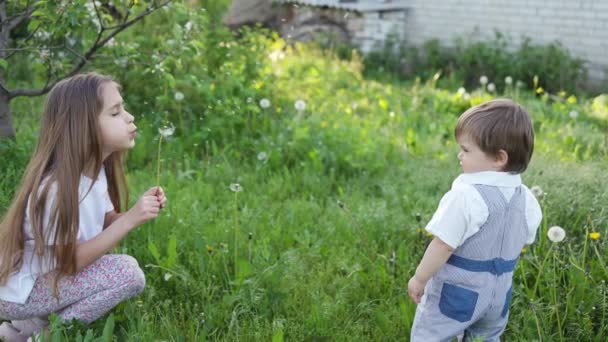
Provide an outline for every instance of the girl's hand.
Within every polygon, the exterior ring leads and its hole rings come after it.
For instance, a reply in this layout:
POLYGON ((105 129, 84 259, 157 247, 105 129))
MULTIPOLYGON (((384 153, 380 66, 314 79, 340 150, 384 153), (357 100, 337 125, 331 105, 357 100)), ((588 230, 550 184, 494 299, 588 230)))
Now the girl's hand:
POLYGON ((134 228, 148 221, 157 217, 159 213, 161 206, 161 202, 156 194, 158 187, 154 187, 146 191, 133 207, 124 214, 130 221, 134 228))
POLYGON ((426 284, 419 281, 415 274, 409 281, 408 284, 408 293, 411 299, 417 304, 419 304, 421 298, 424 293, 424 289, 426 284))
POLYGON ((152 189, 156 189, 155 192, 156 195, 159 202, 160 206, 161 209, 165 207, 166 205, 166 200, 167 202, 164 191, 159 185, 159 187, 155 187, 152 189))

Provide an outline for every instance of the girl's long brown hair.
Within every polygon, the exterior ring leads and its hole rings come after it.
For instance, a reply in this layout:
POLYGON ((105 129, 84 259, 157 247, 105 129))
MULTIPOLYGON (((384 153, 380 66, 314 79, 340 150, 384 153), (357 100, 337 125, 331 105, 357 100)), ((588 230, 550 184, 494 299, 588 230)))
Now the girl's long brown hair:
POLYGON ((102 166, 105 168, 110 198, 117 212, 121 211, 121 204, 128 202, 126 182, 122 165, 122 156, 120 152, 114 152, 103 161, 102 140, 98 123, 98 117, 103 108, 103 99, 101 95, 101 86, 108 82, 113 82, 110 77, 93 73, 75 75, 56 84, 48 95, 45 106, 37 146, 25 172, 12 203, 0 224, 0 285, 5 284, 12 273, 18 271, 23 263, 24 238, 23 225, 27 209, 35 242, 35 254, 39 258, 50 252, 56 266, 55 293, 57 293, 57 283, 62 276, 77 273, 76 257, 77 237, 79 229, 79 185, 81 177, 85 170, 94 172, 94 182, 102 166), (43 227, 44 210, 49 210, 49 224, 55 223, 53 233, 43 227), (52 208, 47 206, 49 190, 54 183, 56 191, 52 208), (49 234, 54 237, 53 246, 45 246, 49 234))

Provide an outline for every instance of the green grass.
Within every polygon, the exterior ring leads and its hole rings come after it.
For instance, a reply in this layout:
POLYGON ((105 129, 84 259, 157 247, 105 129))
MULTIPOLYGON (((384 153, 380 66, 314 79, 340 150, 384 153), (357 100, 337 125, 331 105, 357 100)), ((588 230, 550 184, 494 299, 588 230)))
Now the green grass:
MULTIPOLYGON (((55 331, 70 340, 90 329, 95 337, 112 328, 117 340, 150 341, 238 340, 243 341, 366 341, 407 340, 416 306, 407 298, 407 282, 430 239, 421 231, 459 171, 452 131, 458 115, 469 106, 493 97, 481 90, 470 91, 470 99, 456 92, 440 89, 441 81, 398 83, 364 79, 358 57, 346 62, 308 46, 287 51, 285 58, 266 67, 272 106, 265 111, 254 105, 241 110, 242 126, 217 125, 219 140, 203 139, 196 133, 205 130, 205 121, 178 123, 175 137, 163 143, 161 182, 168 196, 168 206, 157 220, 133 231, 117 250, 135 256, 146 273, 147 286, 141 297, 122 303, 108 320, 102 319, 90 326, 62 324, 55 331), (304 113, 296 113, 292 103, 301 98, 308 104, 304 113), (238 182, 244 190, 235 194, 228 186, 238 182), (267 152, 268 159, 258 160, 258 152, 267 152)), ((547 194, 540 200, 545 215, 535 243, 522 254, 515 275, 514 295, 505 340, 556 340, 605 341, 608 337, 606 268, 607 204, 606 122, 593 117, 588 100, 578 99, 576 103, 511 89, 506 95, 516 98, 530 110, 537 131, 536 149, 531 166, 523 178, 528 186, 539 185, 547 194), (568 231, 565 242, 554 245, 546 238, 546 230, 556 224, 568 231), (603 234, 597 242, 587 238, 591 230, 603 234), (570 119, 569 111, 578 110, 579 118, 570 119)), ((137 116, 142 135, 129 161, 129 179, 132 201, 155 182, 157 134, 152 120, 137 116)), ((18 116, 20 148, 2 149, 0 208, 4 211, 32 147, 37 123, 35 115, 18 116)), ((14 106, 24 111, 39 106, 34 100, 20 100, 14 106)))

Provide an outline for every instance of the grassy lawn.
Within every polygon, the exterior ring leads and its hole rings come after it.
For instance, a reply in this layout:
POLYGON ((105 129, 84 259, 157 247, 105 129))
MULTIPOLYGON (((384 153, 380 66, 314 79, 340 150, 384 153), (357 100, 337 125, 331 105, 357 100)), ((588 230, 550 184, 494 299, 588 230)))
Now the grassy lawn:
MULTIPOLYGON (((532 114, 536 131, 536 147, 531 166, 522 178, 529 187, 540 186, 545 194, 539 198, 545 215, 535 243, 522 253, 515 275, 510 321, 504 336, 505 341, 558 340, 604 341, 608 338, 606 244, 608 221, 606 184, 608 179, 605 108, 592 105, 591 101, 563 95, 540 95, 513 86, 500 95, 478 89, 461 91, 440 89, 441 79, 403 83, 364 77, 358 57, 345 61, 306 45, 274 56, 263 71, 268 78, 256 87, 271 90, 247 100, 224 120, 194 122, 190 116, 175 120, 176 136, 163 144, 160 179, 170 201, 162 217, 137 229, 119 246, 119 252, 134 255, 146 273, 147 285, 143 296, 120 305, 111 316, 88 327, 58 324, 57 333, 72 341, 78 335, 102 336, 104 327, 115 334, 117 340, 150 341, 238 340, 243 341, 368 341, 407 340, 416 306, 407 298, 407 282, 430 239, 422 230, 459 171, 453 129, 458 115, 468 107, 494 97, 505 96, 519 100, 532 114), (568 232, 565 241, 554 245, 546 238, 547 229, 557 224, 568 232), (299 98, 307 104, 302 112, 293 107, 299 98), (267 109, 258 106, 263 97, 271 103, 267 109), (243 191, 230 191, 232 183, 239 183, 243 191), (598 240, 589 239, 590 232, 602 233, 598 240), (206 135, 207 129, 220 133, 206 135)), ((128 157, 131 202, 156 181, 157 123, 142 113, 134 113, 143 135, 128 157)), ((2 150, 0 212, 5 211, 35 140, 37 117, 32 114, 16 117, 20 146, 2 150)), ((14 110, 29 113, 39 111, 41 99, 17 99, 14 110)), ((178 105, 188 109, 192 92, 178 105)), ((125 84, 125 97, 129 103, 129 85, 125 84)))

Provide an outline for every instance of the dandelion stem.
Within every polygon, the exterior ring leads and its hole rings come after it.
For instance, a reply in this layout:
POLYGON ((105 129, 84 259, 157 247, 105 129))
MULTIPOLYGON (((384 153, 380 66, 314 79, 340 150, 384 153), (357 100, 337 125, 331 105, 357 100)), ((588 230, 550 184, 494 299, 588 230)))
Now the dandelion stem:
POLYGON ((559 313, 559 304, 557 298, 557 288, 559 285, 559 280, 557 276, 557 258, 556 253, 553 253, 553 273, 555 284, 553 288, 554 306, 555 304, 555 312, 558 328, 559 333, 560 341, 563 341, 563 335, 559 313))
POLYGON ((601 255, 599 252, 599 251, 596 244, 593 244, 593 248, 598 258, 598 261, 607 277, 608 277, 608 271, 601 255))
POLYGON ((233 247, 234 251, 234 273, 235 279, 237 278, 238 274, 237 264, 238 250, 237 246, 238 226, 238 192, 235 192, 235 198, 234 203, 235 207, 234 224, 234 243, 233 247))
POLYGON ((555 244, 551 244, 550 247, 545 256, 538 271, 536 279, 532 293, 532 294, 536 299, 536 293, 540 280, 541 274, 544 268, 544 266, 549 256, 553 249, 553 245, 555 244))
POLYGON ((157 168, 157 182, 156 180, 157 189, 160 185, 160 173, 161 155, 161 146, 163 138, 163 136, 161 133, 159 140, 158 149, 157 168))

